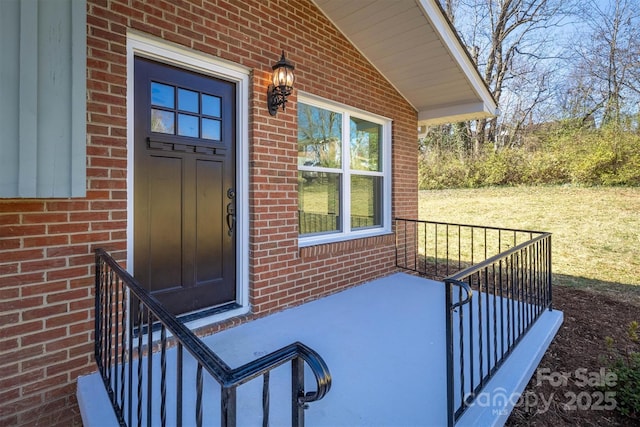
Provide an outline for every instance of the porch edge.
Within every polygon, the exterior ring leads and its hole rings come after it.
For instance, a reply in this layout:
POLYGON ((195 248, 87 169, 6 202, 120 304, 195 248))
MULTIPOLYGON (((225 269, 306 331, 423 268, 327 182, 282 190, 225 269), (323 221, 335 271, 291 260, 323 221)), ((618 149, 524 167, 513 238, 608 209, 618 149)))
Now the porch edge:
POLYGON ((83 425, 85 427, 120 427, 115 415, 100 375, 97 372, 89 375, 78 377, 76 395, 83 425))

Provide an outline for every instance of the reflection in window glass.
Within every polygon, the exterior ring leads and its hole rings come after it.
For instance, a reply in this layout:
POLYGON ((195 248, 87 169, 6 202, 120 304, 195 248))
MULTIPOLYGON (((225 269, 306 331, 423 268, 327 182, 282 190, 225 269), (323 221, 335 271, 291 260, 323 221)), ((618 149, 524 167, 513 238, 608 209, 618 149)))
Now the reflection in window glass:
POLYGON ((202 121, 202 139, 208 139, 220 141, 221 139, 221 122, 218 120, 214 120, 203 118, 202 121))
POLYGON ((164 107, 169 108, 175 108, 175 100, 174 87, 172 86, 154 82, 151 82, 151 101, 152 105, 164 107))
POLYGON ((340 231, 340 175, 332 173, 299 171, 298 175, 299 215, 299 234, 311 234, 333 232, 340 231))
POLYGON ((153 132, 169 134, 174 134, 175 129, 174 120, 174 113, 162 110, 152 109, 151 112, 151 131, 153 132))
POLYGON ((216 96, 204 94, 196 91, 155 82, 151 82, 151 132, 170 134, 193 138, 199 138, 218 141, 222 141, 221 104, 221 98, 216 96))
POLYGON ((221 117, 221 99, 218 97, 202 94, 202 114, 215 117, 221 117))
POLYGON ((195 113, 199 113, 199 93, 194 91, 183 89, 178 89, 178 109, 184 111, 195 113))
POLYGON ((351 164, 350 166, 352 170, 381 171, 380 158, 380 145, 382 126, 368 121, 352 117, 350 125, 350 156, 351 164))
POLYGON ((376 235, 391 229, 390 207, 391 199, 387 181, 391 176, 390 165, 384 164, 383 153, 390 149, 390 142, 385 136, 390 133, 391 121, 343 106, 309 100, 310 104, 306 104, 303 96, 298 102, 298 177, 299 199, 299 232, 301 246, 334 241, 362 236, 376 235))
POLYGON ((382 189, 382 177, 376 176, 371 176, 353 175, 351 178, 351 228, 353 229, 370 227, 382 225, 381 205, 382 189))
POLYGON ((331 168, 341 168, 342 144, 342 114, 334 112, 317 107, 303 104, 298 104, 298 166, 315 166, 331 168))
POLYGON ((178 135, 182 136, 195 137, 197 138, 199 135, 199 120, 197 116, 193 116, 184 114, 178 114, 178 135))

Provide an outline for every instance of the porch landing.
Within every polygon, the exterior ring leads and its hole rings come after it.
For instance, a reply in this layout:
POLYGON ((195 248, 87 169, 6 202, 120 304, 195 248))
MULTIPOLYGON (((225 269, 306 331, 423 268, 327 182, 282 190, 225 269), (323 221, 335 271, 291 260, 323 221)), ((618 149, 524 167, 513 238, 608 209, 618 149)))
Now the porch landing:
MULTIPOLYGON (((317 351, 327 363, 333 378, 331 390, 321 401, 312 403, 305 413, 307 426, 446 426, 446 372, 444 287, 442 283, 402 273, 398 273, 204 338, 205 343, 233 368, 295 341, 300 341, 317 351)), ((467 410, 456 425, 498 426, 505 422, 515 402, 510 396, 523 390, 562 322, 562 311, 545 311, 485 388, 486 394, 502 406, 476 404, 467 410)), ((85 426, 104 426, 111 407, 98 376, 94 375, 78 379, 78 396, 85 426), (98 394, 104 395, 105 403, 99 403, 98 394)), ((290 425, 290 367, 286 365, 273 371, 271 376, 270 425, 290 425)), ((261 400, 262 382, 260 378, 238 388, 238 425, 261 425, 261 400)), ((205 413, 208 426, 218 419, 216 404, 208 405, 205 413)), ((185 393, 194 393, 195 387, 185 386, 185 393)), ((218 387, 211 383, 208 387, 213 395, 218 387)), ((307 388, 312 387, 311 378, 307 378, 307 388)), ((186 394, 185 401, 194 398, 186 394)), ((217 397, 209 402, 220 402, 217 397)))

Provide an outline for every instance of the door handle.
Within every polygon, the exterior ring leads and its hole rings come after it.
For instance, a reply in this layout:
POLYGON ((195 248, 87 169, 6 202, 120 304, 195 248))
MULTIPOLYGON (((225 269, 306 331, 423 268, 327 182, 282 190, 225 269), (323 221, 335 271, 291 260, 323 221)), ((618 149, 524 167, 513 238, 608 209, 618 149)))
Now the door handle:
POLYGON ((232 201, 226 206, 227 214, 226 218, 228 229, 228 234, 230 237, 234 233, 236 222, 235 208, 232 201))
POLYGON ((226 208, 227 213, 226 220, 228 228, 228 235, 231 236, 234 232, 236 224, 235 205, 234 206, 235 194, 235 188, 227 188, 227 195, 228 199, 231 199, 226 208))

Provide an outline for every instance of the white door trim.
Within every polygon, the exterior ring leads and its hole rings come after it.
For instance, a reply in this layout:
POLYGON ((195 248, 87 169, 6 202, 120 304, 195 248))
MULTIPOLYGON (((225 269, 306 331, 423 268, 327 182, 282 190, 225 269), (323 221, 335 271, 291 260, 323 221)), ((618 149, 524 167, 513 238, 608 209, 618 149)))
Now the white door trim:
POLYGON ((241 307, 192 321, 187 324, 189 328, 194 329, 250 312, 249 297, 249 163, 248 125, 249 109, 250 69, 231 62, 195 51, 139 32, 128 31, 127 38, 127 186, 127 270, 133 276, 133 248, 134 170, 133 148, 134 134, 133 124, 134 120, 134 56, 139 56, 236 83, 236 207, 236 303, 241 307))

